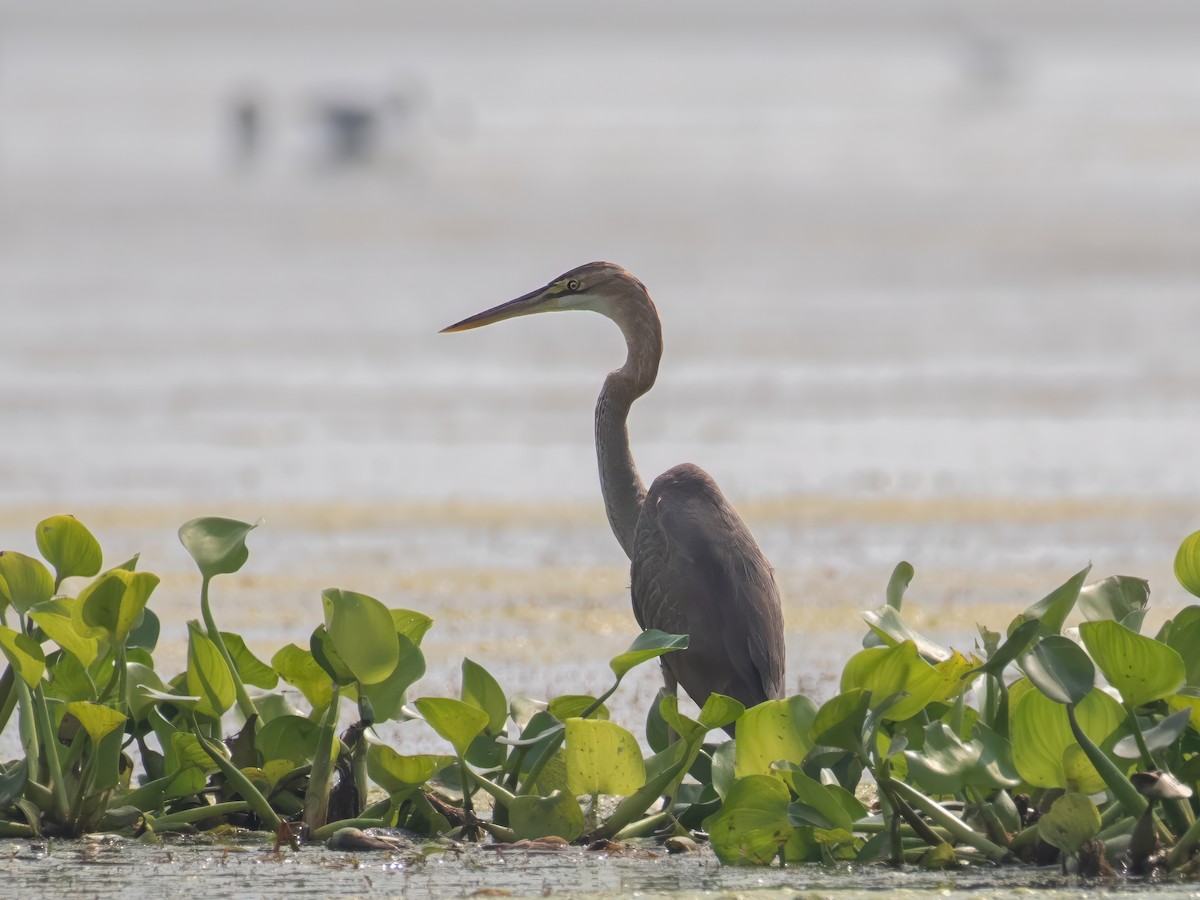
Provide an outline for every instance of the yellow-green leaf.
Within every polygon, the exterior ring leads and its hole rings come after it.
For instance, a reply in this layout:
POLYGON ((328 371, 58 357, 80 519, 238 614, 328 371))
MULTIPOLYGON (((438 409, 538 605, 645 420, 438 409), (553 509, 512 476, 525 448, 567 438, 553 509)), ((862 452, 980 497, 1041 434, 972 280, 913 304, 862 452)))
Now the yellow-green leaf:
POLYGON ((645 783, 646 775, 644 762, 637 742, 630 732, 611 722, 589 719, 573 718, 566 721, 565 754, 569 789, 572 794, 608 794, 626 796, 633 794, 645 783))
POLYGON ((106 736, 125 724, 126 716, 114 709, 94 703, 83 701, 74 701, 66 704, 66 710, 79 721, 94 743, 98 743, 106 736))
POLYGON ((30 688, 35 687, 40 681, 45 668, 45 657, 41 647, 30 637, 0 624, 0 648, 15 671, 30 688))
POLYGON ((46 519, 39 523, 35 530, 36 542, 40 553, 56 570, 58 581, 71 576, 92 576, 100 571, 102 556, 100 545, 85 526, 71 515, 58 515, 46 519))
POLYGON ((82 634, 76 624, 74 611, 78 603, 76 598, 59 597, 44 602, 30 609, 29 615, 51 640, 70 653, 85 667, 91 664, 98 656, 98 643, 95 638, 82 634))
POLYGON ((11 604, 19 612, 23 614, 32 606, 50 599, 54 590, 54 581, 50 573, 40 561, 15 551, 0 551, 0 600, 11 604))
POLYGON ((801 763, 814 744, 813 724, 818 710, 810 699, 800 694, 786 699, 765 701, 745 711, 737 721, 735 776, 740 777, 757 774, 770 775, 772 763, 780 760, 801 763))
POLYGON ((213 641, 203 631, 195 621, 188 623, 189 638, 186 681, 188 693, 203 698, 196 708, 202 714, 218 718, 231 707, 236 698, 235 684, 228 666, 213 641))

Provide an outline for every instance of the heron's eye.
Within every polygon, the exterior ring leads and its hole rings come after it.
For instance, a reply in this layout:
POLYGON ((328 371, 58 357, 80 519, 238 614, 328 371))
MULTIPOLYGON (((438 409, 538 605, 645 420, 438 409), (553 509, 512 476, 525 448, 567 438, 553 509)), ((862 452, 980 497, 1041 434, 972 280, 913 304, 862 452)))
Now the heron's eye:
POLYGON ((566 288, 570 291, 578 291, 580 288, 580 284, 578 280, 574 279, 571 279, 566 282, 566 288))

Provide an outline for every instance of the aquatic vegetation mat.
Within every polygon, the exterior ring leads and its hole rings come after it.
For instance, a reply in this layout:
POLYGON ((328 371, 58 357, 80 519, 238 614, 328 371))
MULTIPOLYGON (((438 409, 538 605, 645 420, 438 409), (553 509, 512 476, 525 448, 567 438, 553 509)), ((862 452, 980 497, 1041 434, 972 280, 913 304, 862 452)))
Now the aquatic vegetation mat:
MULTIPOLYGON (((688 637, 647 630, 606 666, 607 689, 595 696, 528 697, 509 693, 480 664, 464 659, 459 697, 408 697, 426 669, 421 640, 434 624, 429 617, 344 588, 323 591, 308 646, 288 644, 264 661, 216 622, 213 580, 241 571, 255 525, 224 518, 192 519, 178 533, 198 567, 200 618, 189 623, 186 669, 174 674, 158 672, 153 655, 162 625, 151 607, 160 580, 131 559, 105 570, 97 538, 71 516, 55 516, 35 526, 39 559, 13 551, 0 552, 0 648, 8 664, 0 680, 0 726, 18 730, 23 755, 0 768, 0 836, 30 840, 6 864, 48 867, 58 852, 103 854, 117 845, 171 861, 179 834, 262 832, 250 845, 224 846, 220 859, 251 853, 255 866, 332 865, 304 844, 328 841, 326 853, 389 854, 380 871, 422 872, 447 861, 487 870, 505 860, 555 857, 563 867, 591 857, 654 861, 687 889, 709 890, 682 872, 824 864, 826 873, 875 866, 988 871, 1005 862, 1051 865, 1092 878, 1193 873, 1200 836, 1200 604, 1182 609, 1152 636, 1141 633, 1150 593, 1145 580, 1121 575, 1090 582, 1085 567, 998 630, 982 626, 972 648, 946 648, 907 624, 902 601, 915 572, 907 562, 896 567, 879 608, 866 611, 863 647, 843 667, 839 693, 819 706, 801 694, 752 707, 714 693, 691 718, 666 694, 652 706, 639 737, 610 718, 605 704, 633 668, 687 649, 688 637), (373 726, 388 721, 422 722, 446 743, 443 754, 409 754, 378 739, 373 726), (61 839, 98 834, 110 837, 74 845, 61 839)), ((1200 597, 1200 531, 1182 542, 1174 567, 1182 586, 1200 597)))

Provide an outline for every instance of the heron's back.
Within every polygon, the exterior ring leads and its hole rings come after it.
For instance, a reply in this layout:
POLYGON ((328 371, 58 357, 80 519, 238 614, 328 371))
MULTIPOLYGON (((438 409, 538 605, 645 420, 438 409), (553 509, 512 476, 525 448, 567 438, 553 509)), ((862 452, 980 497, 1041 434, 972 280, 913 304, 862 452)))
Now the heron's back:
POLYGON ((713 692, 727 694, 748 706, 783 696, 785 654, 781 605, 772 569, 743 521, 705 471, 691 464, 682 464, 660 475, 649 488, 636 528, 631 571, 633 609, 641 627, 690 635, 689 649, 663 656, 663 667, 699 705, 713 692))

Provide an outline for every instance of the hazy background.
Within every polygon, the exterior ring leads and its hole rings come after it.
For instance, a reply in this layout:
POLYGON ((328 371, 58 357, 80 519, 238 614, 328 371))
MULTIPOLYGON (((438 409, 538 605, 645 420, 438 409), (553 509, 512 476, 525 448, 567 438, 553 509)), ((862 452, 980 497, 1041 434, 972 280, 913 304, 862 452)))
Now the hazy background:
MULTIPOLYGON (((510 692, 599 692, 608 681, 606 660, 634 637, 626 564, 602 514, 592 447, 592 406, 604 374, 624 359, 619 332, 598 316, 545 316, 451 337, 436 330, 595 258, 621 262, 648 285, 663 315, 667 350, 657 387, 636 406, 630 424, 638 462, 648 477, 685 459, 706 467, 740 508, 776 566, 787 597, 789 688, 827 697, 898 559, 916 565, 909 615, 934 637, 970 650, 976 620, 999 626, 1080 568, 1150 577, 1157 622, 1188 600, 1170 573, 1177 542, 1200 525, 1200 7, 1193 3, 1016 2, 484 3, 479 2, 0 2, 0 545, 33 553, 33 524, 50 513, 75 512, 98 534, 111 564, 136 552, 164 581, 152 601, 164 621, 164 669, 182 665, 184 620, 197 614, 198 580, 174 530, 194 515, 265 516, 244 571, 213 586, 218 619, 267 657, 288 639, 306 643, 324 586, 348 587, 434 615, 423 694, 452 694, 464 654, 492 669, 510 692)), ((648 669, 615 706, 635 731, 657 679, 648 669)))

